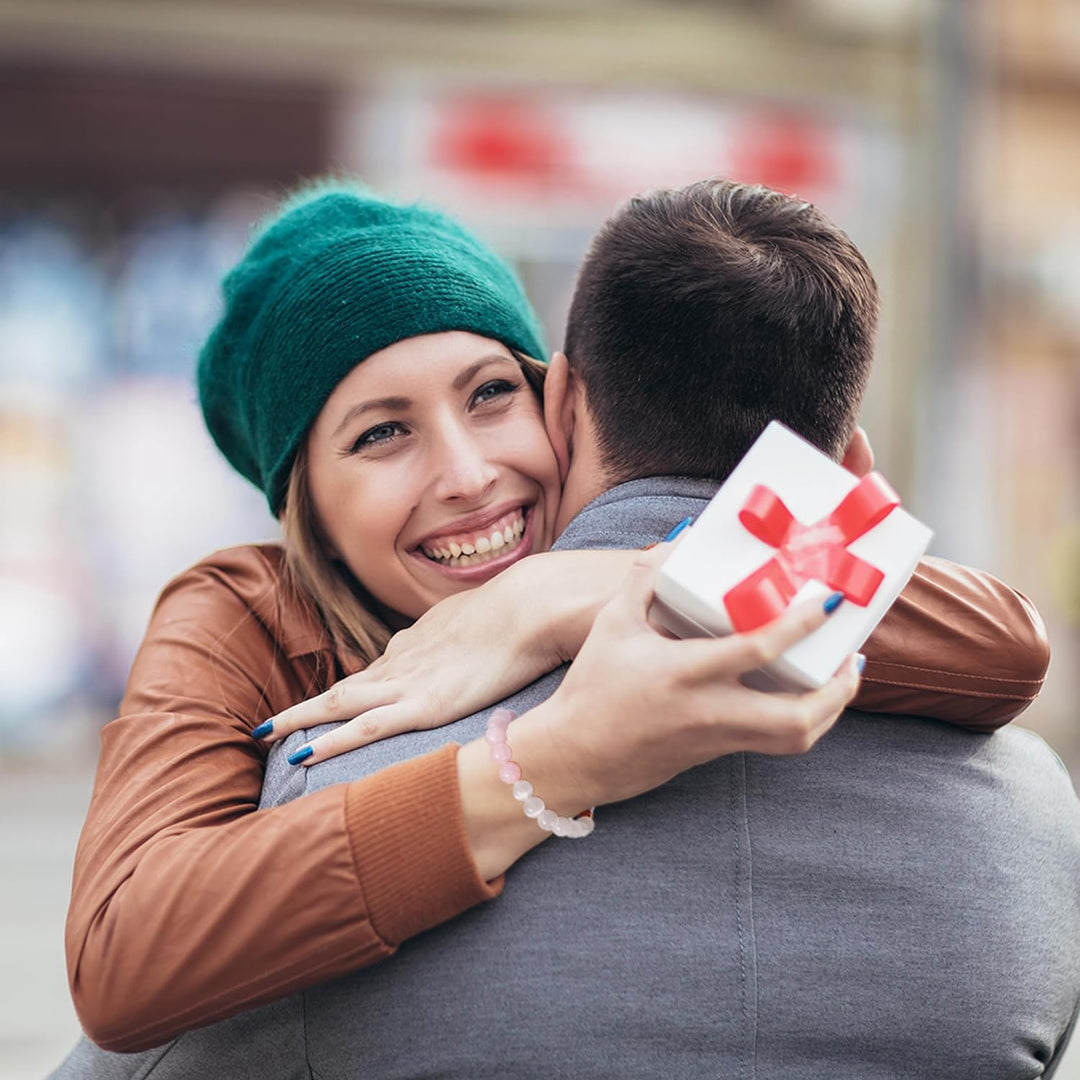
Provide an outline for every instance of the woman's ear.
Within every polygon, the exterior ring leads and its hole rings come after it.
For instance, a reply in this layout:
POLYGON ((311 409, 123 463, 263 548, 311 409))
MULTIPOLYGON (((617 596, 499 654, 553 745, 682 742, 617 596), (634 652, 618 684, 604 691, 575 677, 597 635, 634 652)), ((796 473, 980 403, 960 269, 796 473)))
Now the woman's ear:
POLYGON ((568 365, 567 357, 562 352, 554 352, 545 378, 543 398, 544 420, 548 438, 558 462, 561 482, 565 483, 568 474, 573 443, 574 421, 574 398, 576 391, 576 381, 568 365))
POLYGON ((868 474, 874 468, 874 454, 865 430, 860 426, 856 426, 846 449, 841 463, 844 468, 860 478, 868 474))

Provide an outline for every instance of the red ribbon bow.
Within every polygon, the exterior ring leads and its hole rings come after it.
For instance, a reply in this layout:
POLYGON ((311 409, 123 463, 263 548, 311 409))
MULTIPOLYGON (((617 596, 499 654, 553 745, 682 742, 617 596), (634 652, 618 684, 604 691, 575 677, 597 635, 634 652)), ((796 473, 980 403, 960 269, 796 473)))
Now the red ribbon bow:
POLYGON ((881 474, 872 471, 845 497, 831 514, 815 524, 805 525, 795 519, 781 499, 765 485, 755 485, 739 513, 739 520, 752 535, 778 549, 767 563, 729 590, 722 599, 736 632, 751 631, 781 615, 806 580, 819 580, 860 606, 868 605, 884 577, 883 572, 846 550, 847 545, 873 528, 901 503, 898 496, 881 474))

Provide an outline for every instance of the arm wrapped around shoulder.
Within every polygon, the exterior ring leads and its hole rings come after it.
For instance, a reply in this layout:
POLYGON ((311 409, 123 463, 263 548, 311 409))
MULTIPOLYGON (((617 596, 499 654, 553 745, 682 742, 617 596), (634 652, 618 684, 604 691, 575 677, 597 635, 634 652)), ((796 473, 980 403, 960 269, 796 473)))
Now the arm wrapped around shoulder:
POLYGON ((913 577, 864 646, 867 663, 853 707, 861 710, 907 714, 951 722, 977 732, 990 732, 1014 719, 1038 696, 1049 661, 1049 645, 1042 619, 1029 599, 989 574, 929 556, 919 563, 913 577))
POLYGON ((89 1037, 106 1049, 131 1052, 157 1046, 182 1033, 391 957, 404 937, 426 930, 500 891, 478 877, 459 812, 456 749, 451 745, 357 781, 257 813, 267 752, 250 734, 252 727, 323 686, 330 658, 311 654, 296 632, 290 638, 282 629, 277 555, 249 547, 216 554, 172 582, 162 595, 135 663, 119 717, 104 727, 95 788, 76 856, 66 938, 70 988, 77 1013, 89 1037))

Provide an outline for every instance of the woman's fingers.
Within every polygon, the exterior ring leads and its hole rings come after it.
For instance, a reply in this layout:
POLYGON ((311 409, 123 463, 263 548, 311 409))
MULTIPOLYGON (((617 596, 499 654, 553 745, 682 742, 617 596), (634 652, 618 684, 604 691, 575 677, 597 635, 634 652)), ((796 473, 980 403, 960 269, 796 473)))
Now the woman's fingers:
POLYGON ((292 753, 288 759, 291 764, 312 765, 377 741, 422 727, 421 718, 414 704, 396 703, 371 709, 363 714, 318 737, 292 753))
POLYGON ((799 694, 778 694, 773 697, 783 705, 782 713, 774 722, 761 729, 759 743, 753 748, 759 752, 774 754, 797 754, 807 752, 832 726, 853 698, 858 688, 860 674, 856 656, 851 656, 828 682, 819 689, 799 694))
POLYGON ((298 730, 317 726, 324 723, 361 718, 371 710, 393 703, 396 699, 396 690, 389 683, 362 679, 366 671, 339 681, 321 694, 301 702, 285 710, 253 729, 252 736, 268 743, 276 742, 298 730))
POLYGON ((601 610, 595 621, 610 624, 641 627, 647 624, 648 612, 653 596, 657 570, 670 552, 671 544, 663 543, 637 553, 623 585, 601 610))
POLYGON ((787 650, 823 625, 829 619, 829 613, 821 601, 814 600, 801 603, 790 608, 775 620, 750 633, 735 635, 725 640, 732 642, 733 657, 740 671, 750 671, 776 660, 787 650))
POLYGON ((703 638, 688 640, 683 649, 683 656, 691 666, 698 665, 704 674, 711 675, 718 667, 731 674, 741 674, 761 668, 779 658, 783 653, 823 625, 836 608, 835 603, 828 612, 822 602, 814 600, 801 603, 788 609, 776 619, 754 631, 734 634, 717 639, 703 638))

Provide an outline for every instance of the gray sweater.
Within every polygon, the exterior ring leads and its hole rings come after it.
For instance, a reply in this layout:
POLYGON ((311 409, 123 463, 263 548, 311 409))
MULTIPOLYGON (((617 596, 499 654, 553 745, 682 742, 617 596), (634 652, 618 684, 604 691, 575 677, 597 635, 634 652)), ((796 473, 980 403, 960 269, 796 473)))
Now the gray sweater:
MULTIPOLYGON (((599 810, 596 833, 585 841, 550 839, 511 868, 504 896, 408 943, 387 963, 178 1039, 159 1052, 110 1056, 83 1043, 57 1077, 397 1077, 512 1078, 742 1077, 763 1080, 880 1080, 911 1077, 1003 1080, 1046 1075, 1080 1000, 1080 806, 1061 763, 1037 737, 1015 726, 983 737, 929 721, 848 712, 810 754, 795 757, 736 754, 690 771, 649 795, 599 810)), ((700 482, 659 478, 622 485, 588 505, 565 532, 557 547, 636 547, 662 536, 678 519, 699 513, 713 487, 700 482)), ((371 773, 450 741, 464 742, 483 732, 486 712, 433 731, 405 734, 306 769, 288 767, 284 757, 314 734, 298 732, 270 755, 263 805, 371 773)), ((506 702, 520 713, 549 696, 562 676, 556 671, 506 702)))

